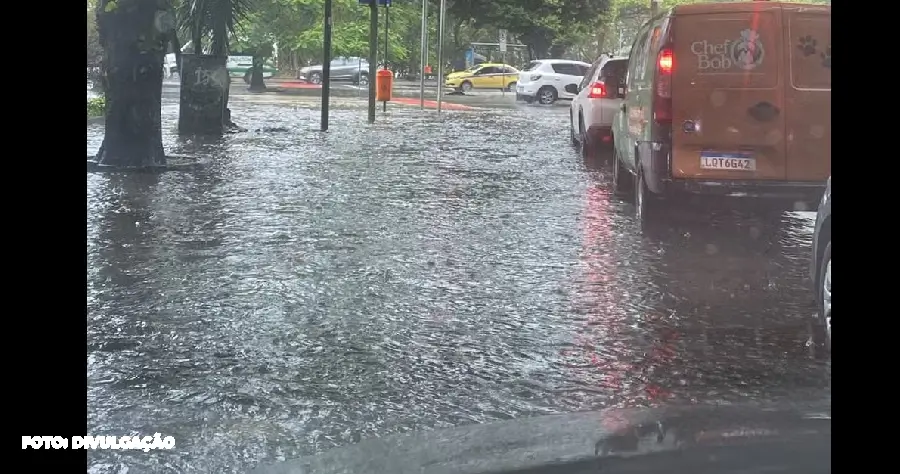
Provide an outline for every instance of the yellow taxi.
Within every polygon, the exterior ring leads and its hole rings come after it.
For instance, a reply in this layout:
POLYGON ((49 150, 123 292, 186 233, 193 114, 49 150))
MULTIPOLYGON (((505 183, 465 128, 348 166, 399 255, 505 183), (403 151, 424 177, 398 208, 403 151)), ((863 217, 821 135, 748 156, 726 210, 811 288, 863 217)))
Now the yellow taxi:
POLYGON ((459 92, 467 92, 473 89, 497 89, 514 91, 518 80, 518 75, 519 71, 515 68, 506 64, 492 63, 483 63, 472 67, 464 71, 455 72, 447 75, 445 81, 445 86, 453 89, 459 92))

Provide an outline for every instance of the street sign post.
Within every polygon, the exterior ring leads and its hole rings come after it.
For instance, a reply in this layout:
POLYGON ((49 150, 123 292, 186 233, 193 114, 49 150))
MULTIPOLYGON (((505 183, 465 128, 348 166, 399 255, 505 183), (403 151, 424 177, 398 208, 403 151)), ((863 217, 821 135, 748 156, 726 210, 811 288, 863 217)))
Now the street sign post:
POLYGON ((445 0, 440 0, 439 9, 439 16, 437 52, 438 71, 437 76, 438 83, 437 98, 437 111, 440 115, 442 108, 444 77, 444 61, 443 54, 444 34, 446 10, 445 0))
POLYGON ((324 7, 324 36, 323 47, 324 51, 323 60, 322 91, 321 124, 321 129, 323 132, 328 130, 331 70, 330 68, 332 52, 332 33, 333 23, 332 13, 333 9, 332 4, 332 0, 325 0, 324 7))
MULTIPOLYGON (((385 38, 383 58, 384 65, 382 70, 389 71, 389 27, 389 9, 390 1, 388 0, 387 3, 379 3, 384 5, 385 21, 385 38)), ((386 112, 387 110, 387 101, 383 101, 383 111, 386 112)))
POLYGON ((368 95, 368 121, 370 124, 375 122, 376 104, 377 51, 378 43, 378 13, 377 4, 370 0, 367 4, 370 10, 369 53, 368 95))
POLYGON ((420 47, 420 66, 419 70, 420 88, 420 109, 424 110, 425 96, 425 69, 428 62, 428 43, 427 39, 428 27, 428 0, 422 0, 421 38, 420 47))
POLYGON ((505 97, 506 85, 505 75, 506 68, 505 66, 506 62, 507 40, 507 29, 499 29, 499 49, 502 54, 502 61, 504 65, 502 73, 502 90, 501 94, 505 97))

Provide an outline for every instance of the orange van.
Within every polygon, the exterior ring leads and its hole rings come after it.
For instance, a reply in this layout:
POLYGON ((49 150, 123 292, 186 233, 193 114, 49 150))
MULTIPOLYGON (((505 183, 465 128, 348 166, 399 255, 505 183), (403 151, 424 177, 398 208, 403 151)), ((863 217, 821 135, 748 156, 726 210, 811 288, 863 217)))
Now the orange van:
POLYGON ((634 199, 637 215, 643 223, 652 207, 677 194, 762 200, 780 210, 813 210, 831 173, 830 139, 831 135, 830 106, 831 66, 830 6, 762 1, 751 2, 679 5, 656 16, 641 28, 632 47, 624 86, 616 92, 624 102, 613 124, 615 151, 614 187, 618 193, 634 199))

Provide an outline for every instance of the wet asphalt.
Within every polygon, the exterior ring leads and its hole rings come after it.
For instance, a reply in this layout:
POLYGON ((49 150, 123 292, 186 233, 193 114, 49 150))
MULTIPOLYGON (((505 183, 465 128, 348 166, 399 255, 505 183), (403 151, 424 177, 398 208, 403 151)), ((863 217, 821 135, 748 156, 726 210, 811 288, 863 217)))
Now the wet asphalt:
MULTIPOLYGON (((585 161, 569 143, 567 106, 521 106, 441 113, 396 105, 368 126, 364 101, 346 97, 333 100, 330 132, 318 132, 319 108, 315 99, 277 94, 249 95, 237 90, 231 100, 233 119, 248 130, 219 140, 183 140, 176 137, 177 97, 170 92, 163 97, 164 140, 169 153, 202 157, 208 164, 202 171, 153 175, 90 174, 87 178, 88 434, 162 433, 177 438, 175 451, 91 451, 89 473, 243 473, 260 463, 289 459, 375 436, 571 411, 692 403, 711 404, 830 393, 830 367, 806 343, 815 304, 806 278, 813 213, 787 213, 775 224, 751 213, 701 212, 683 209, 664 217, 649 235, 639 235, 631 206, 610 195, 611 170, 594 160, 585 161)), ((103 124, 88 124, 87 151, 95 153, 102 141, 103 124)))

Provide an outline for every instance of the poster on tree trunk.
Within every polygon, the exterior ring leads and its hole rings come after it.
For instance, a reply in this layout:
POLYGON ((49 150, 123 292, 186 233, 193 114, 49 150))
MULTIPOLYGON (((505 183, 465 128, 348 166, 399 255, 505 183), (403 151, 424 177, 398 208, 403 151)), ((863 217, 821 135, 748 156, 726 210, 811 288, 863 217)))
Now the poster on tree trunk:
POLYGON ((230 78, 227 71, 226 64, 227 58, 223 56, 183 54, 182 61, 180 110, 179 119, 179 133, 186 134, 220 135, 224 134, 225 118, 225 106, 230 78))

